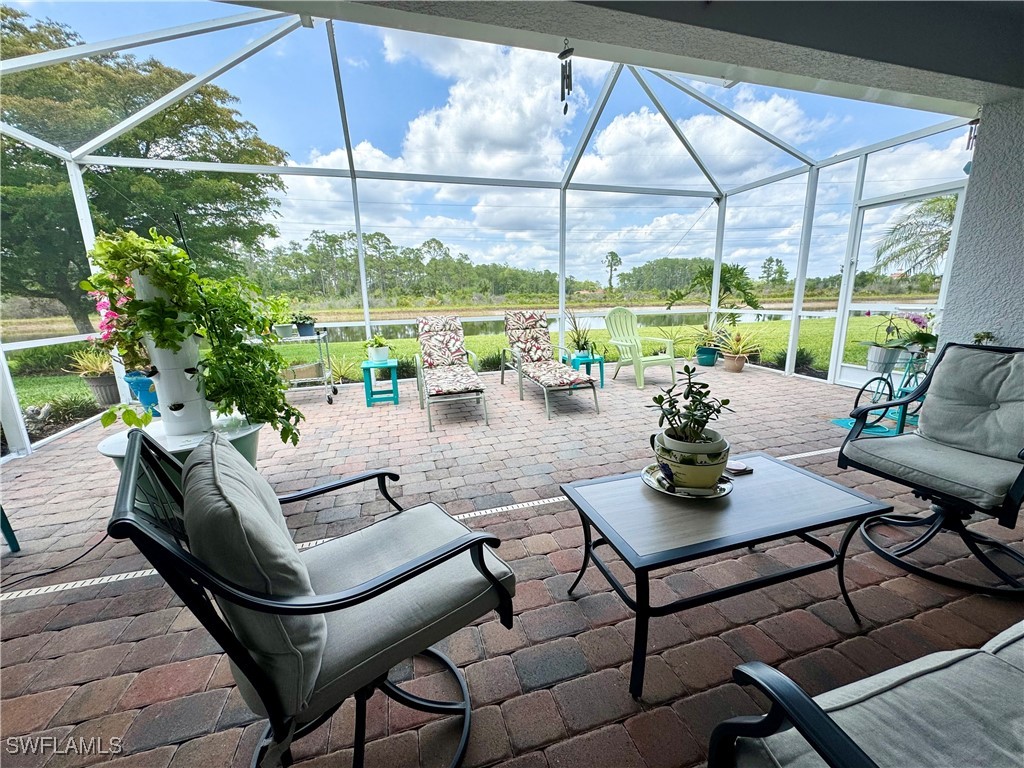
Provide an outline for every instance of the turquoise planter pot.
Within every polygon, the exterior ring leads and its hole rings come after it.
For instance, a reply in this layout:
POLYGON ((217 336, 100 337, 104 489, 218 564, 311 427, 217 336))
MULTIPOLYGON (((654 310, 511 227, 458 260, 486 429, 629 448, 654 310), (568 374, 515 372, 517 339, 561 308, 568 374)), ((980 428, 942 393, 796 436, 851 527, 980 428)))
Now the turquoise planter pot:
POLYGON ((713 366, 716 364, 719 352, 716 348, 710 347, 696 347, 696 361, 698 365, 705 366, 713 366))

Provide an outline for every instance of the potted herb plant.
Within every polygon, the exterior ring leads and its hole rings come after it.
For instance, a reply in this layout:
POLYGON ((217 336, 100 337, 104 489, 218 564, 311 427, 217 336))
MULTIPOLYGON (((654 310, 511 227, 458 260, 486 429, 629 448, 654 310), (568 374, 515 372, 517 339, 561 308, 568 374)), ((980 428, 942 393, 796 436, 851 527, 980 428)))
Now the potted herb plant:
POLYGON ((315 334, 315 328, 316 318, 306 313, 293 313, 291 316, 291 323, 294 324, 300 337, 313 337, 315 334))
POLYGON ((113 406, 121 401, 113 368, 113 362, 109 353, 101 349, 82 349, 74 352, 70 355, 71 363, 70 372, 76 373, 86 382, 97 402, 104 406, 113 406))
POLYGON ((366 341, 364 345, 367 351, 368 360, 375 362, 384 362, 388 360, 390 356, 390 349, 387 340, 379 334, 375 334, 372 338, 366 341))
POLYGON ((760 343, 755 334, 749 332, 745 333, 735 329, 729 329, 722 332, 719 337, 718 348, 723 357, 725 370, 738 373, 742 371, 745 364, 750 357, 760 354, 760 343))
POLYGON ((708 424, 719 417, 724 410, 728 410, 729 400, 712 397, 709 384, 693 380, 698 370, 685 364, 681 372, 685 378, 653 397, 653 404, 647 407, 657 409, 659 413, 658 425, 664 429, 649 439, 662 475, 672 485, 679 488, 705 489, 714 487, 725 468, 730 450, 729 443, 716 431, 708 428, 708 424))
MULTIPOLYGON (((142 368, 144 347, 161 407, 162 422, 168 435, 196 434, 212 429, 210 409, 228 415, 237 411, 251 423, 270 423, 285 442, 298 443, 298 423, 304 416, 285 399, 286 385, 280 376, 286 364, 273 346, 276 339, 269 331, 274 307, 253 284, 239 279, 219 280, 200 276, 188 254, 152 229, 148 238, 126 231, 99 235, 90 256, 99 270, 80 285, 93 295, 102 296, 109 309, 101 313, 101 335, 97 343, 120 354, 127 368, 142 368)), ((122 408, 121 416, 131 425, 139 423, 138 415, 131 416, 122 408)), ((113 423, 119 414, 116 409, 104 415, 104 424, 113 423)))
POLYGON ((571 310, 567 310, 567 316, 569 323, 567 334, 568 345, 573 357, 584 357, 589 356, 591 348, 590 330, 587 324, 583 321, 571 310))

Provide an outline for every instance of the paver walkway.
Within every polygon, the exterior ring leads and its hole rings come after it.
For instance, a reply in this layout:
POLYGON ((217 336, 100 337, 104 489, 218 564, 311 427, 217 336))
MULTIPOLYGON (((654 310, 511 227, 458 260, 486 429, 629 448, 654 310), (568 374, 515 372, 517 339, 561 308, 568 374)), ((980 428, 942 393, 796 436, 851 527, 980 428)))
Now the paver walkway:
MULTIPOLYGON (((476 709, 467 768, 500 764, 525 768, 573 766, 689 766, 703 761, 710 728, 723 717, 760 711, 764 700, 729 682, 732 666, 753 658, 779 666, 813 695, 938 649, 976 646, 1024 616, 1024 606, 938 587, 894 569, 856 543, 847 573, 865 625, 855 625, 839 598, 834 573, 822 573, 652 621, 644 701, 636 703, 626 694, 632 615, 592 568, 575 600, 565 594, 581 559, 582 536, 576 512, 559 494, 558 483, 641 469, 650 461, 648 439, 657 421, 645 407, 668 371, 652 371, 645 391, 636 390, 628 371, 613 383, 609 373, 598 416, 587 393, 553 395, 552 421, 545 420, 541 390, 528 386, 522 403, 513 383, 499 384, 497 374, 484 374, 492 425, 470 403, 437 408, 434 433, 428 434, 412 381, 401 382, 401 404, 365 408, 361 386, 345 387, 329 406, 313 391, 294 394, 307 417, 299 447, 283 446, 269 430, 262 433, 258 467, 280 493, 367 468, 390 467, 402 474, 396 496, 405 507, 430 499, 454 514, 486 512, 465 521, 502 537, 501 552, 517 573, 516 620, 511 632, 490 617, 453 635, 442 645, 466 673, 476 709)), ((60 741, 121 738, 122 755, 3 754, 3 766, 104 765, 147 768, 247 765, 261 725, 243 706, 219 648, 155 575, 4 601, 0 615, 0 737, 51 735, 60 741)), ((94 424, 2 467, 3 501, 24 549, 16 556, 3 549, 3 582, 66 562, 102 539, 118 476, 111 462, 94 452, 104 430, 94 424)), ((783 458, 837 447, 845 434, 828 419, 849 414, 853 391, 749 368, 738 376, 713 369, 704 376, 735 408, 719 422, 735 453, 758 449, 783 458)), ((368 766, 444 766, 454 745, 452 723, 391 705, 377 694, 368 711, 368 766)), ((665 570, 652 584, 652 600, 665 601, 815 557, 806 545, 785 541, 665 570)), ((285 510, 297 542, 344 534, 389 511, 388 505, 369 487, 290 506, 285 510)), ((75 565, 12 590, 148 569, 131 544, 107 540, 75 565)), ((308 768, 351 764, 352 702, 293 750, 298 763, 308 768)), ((893 503, 900 512, 924 508, 900 486, 835 467, 835 451, 790 460, 893 503)), ((417 661, 398 672, 417 693, 440 693, 438 676, 417 661)), ((934 567, 970 572, 966 551, 945 544, 926 553, 934 567)), ((1024 528, 1007 531, 987 522, 978 524, 991 534, 1020 543, 1024 528)))

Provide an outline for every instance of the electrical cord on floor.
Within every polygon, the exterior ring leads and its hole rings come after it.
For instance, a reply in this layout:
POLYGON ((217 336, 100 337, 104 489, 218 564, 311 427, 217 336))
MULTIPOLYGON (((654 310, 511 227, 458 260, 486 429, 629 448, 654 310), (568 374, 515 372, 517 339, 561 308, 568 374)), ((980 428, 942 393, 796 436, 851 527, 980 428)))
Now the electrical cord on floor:
POLYGON ((71 560, 63 564, 48 570, 27 575, 5 583, 0 583, 0 589, 8 589, 13 586, 29 580, 46 576, 56 573, 74 564, 93 551, 109 537, 106 533, 103 538, 87 550, 71 560))

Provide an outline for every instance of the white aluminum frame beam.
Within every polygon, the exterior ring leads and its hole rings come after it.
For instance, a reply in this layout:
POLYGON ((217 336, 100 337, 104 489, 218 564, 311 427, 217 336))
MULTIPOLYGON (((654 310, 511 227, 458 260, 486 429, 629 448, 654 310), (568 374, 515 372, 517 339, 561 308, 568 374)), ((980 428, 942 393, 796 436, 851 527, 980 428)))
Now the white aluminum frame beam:
POLYGON ((952 272, 964 202, 966 197, 967 185, 959 192, 952 225, 951 235, 946 254, 939 294, 937 298, 935 311, 937 320, 936 327, 940 327, 946 303, 949 284, 949 277, 952 272))
POLYGON ((716 226, 714 265, 710 301, 710 321, 716 320, 720 305, 720 293, 721 275, 724 253, 724 240, 727 209, 727 196, 723 196, 717 201, 718 207, 716 226))
POLYGON ((808 155, 767 131, 715 100, 705 95, 681 81, 674 76, 665 74, 655 70, 646 69, 646 71, 654 75, 687 94, 696 100, 759 136, 778 148, 809 166, 815 164, 815 160, 808 155))
POLYGON ((971 122, 971 118, 956 118, 951 120, 894 137, 890 139, 850 151, 819 161, 815 164, 818 168, 823 168, 879 151, 891 148, 934 135, 966 126, 971 122))
MULTIPOLYGON (((365 253, 360 215, 357 180, 355 174, 349 174, 351 181, 353 212, 357 241, 357 262, 359 271, 365 336, 368 341, 372 336, 365 262, 365 253)), ((347 159, 350 168, 354 168, 354 158, 352 150, 339 63, 336 42, 332 20, 328 20, 325 28, 328 39, 332 67, 347 159)))
POLYGON ((847 331, 849 309, 856 275, 856 265, 860 247, 863 224, 864 209, 855 203, 862 198, 868 154, 860 154, 854 190, 847 244, 841 284, 827 381, 835 384, 842 365, 843 353, 847 331))
POLYGON ((123 157, 90 154, 77 159, 80 165, 136 168, 143 169, 172 170, 199 172, 247 173, 252 174, 311 176, 328 177, 351 177, 351 172, 347 169, 284 165, 279 166, 252 164, 226 163, 210 161, 189 161, 168 159, 123 157))
POLYGON ((563 187, 559 192, 559 254, 558 258, 559 268, 558 300, 559 306, 559 345, 568 347, 565 336, 566 326, 566 267, 567 191, 563 187))
POLYGON ((0 133, 34 148, 67 161, 72 159, 71 153, 64 149, 8 124, 4 122, 0 122, 0 133))
POLYGON ((811 238, 813 233, 813 228, 819 173, 818 167, 812 167, 808 171, 804 209, 793 298, 790 333, 787 346, 787 355, 784 373, 792 376, 795 372, 796 357, 799 346, 799 337, 802 308, 805 290, 811 238))
POLYGON ((82 45, 18 57, 0 63, 0 74, 10 74, 100 55, 173 40, 272 20, 293 15, 286 12, 274 11, 253 11, 247 13, 184 25, 82 45))
POLYGON ((591 112, 579 140, 567 165, 561 184, 563 190, 567 188, 589 142, 623 68, 622 64, 613 64, 600 91, 595 107, 591 112))
POLYGON ((863 200, 855 201, 856 205, 866 209, 880 207, 901 202, 907 203, 938 196, 962 190, 966 184, 966 177, 962 179, 880 196, 863 200))
POLYGON ((715 190, 718 196, 724 196, 724 191, 718 183, 697 152, 690 143, 685 135, 672 118, 654 92, 640 74, 632 65, 627 68, 640 85, 675 135, 678 140, 682 143, 700 170, 715 190))
POLYGON ((5 351, 0 347, 0 422, 3 426, 8 445, 12 456, 27 456, 32 452, 31 442, 24 421, 17 395, 9 369, 5 351))
POLYGON ((731 196, 735 195, 803 174, 807 173, 809 169, 806 165, 798 168, 776 174, 757 181, 748 183, 734 188, 727 191, 727 194, 731 196))
POLYGON ((70 154, 77 160, 92 153, 149 118, 183 99, 207 83, 290 33, 301 26, 301 21, 296 15, 289 21, 248 44, 202 74, 198 75, 81 146, 70 154))
POLYGON ((659 196, 692 197, 711 199, 718 199, 719 195, 712 191, 647 187, 629 187, 610 185, 570 182, 567 189, 571 191, 578 191, 601 192, 659 196))

